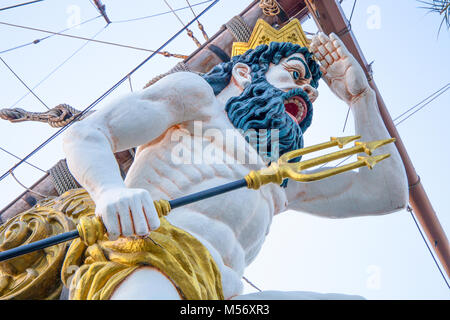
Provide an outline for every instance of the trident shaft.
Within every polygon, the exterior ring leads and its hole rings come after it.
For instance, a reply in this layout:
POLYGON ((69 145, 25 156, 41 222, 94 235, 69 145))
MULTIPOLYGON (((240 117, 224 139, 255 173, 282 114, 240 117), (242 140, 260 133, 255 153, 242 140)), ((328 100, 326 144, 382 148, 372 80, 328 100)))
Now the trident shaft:
MULTIPOLYGON (((314 152, 337 146, 342 149, 347 144, 360 138, 360 136, 337 137, 333 137, 327 142, 288 152, 281 156, 277 162, 273 162, 270 166, 257 171, 252 171, 242 179, 172 200, 158 200, 153 202, 160 217, 167 215, 171 210, 192 203, 209 198, 244 187, 257 190, 263 185, 270 183, 281 184, 284 179, 292 179, 296 181, 307 182, 319 180, 348 171, 365 166, 372 169, 376 163, 388 158, 390 154, 372 156, 374 150, 395 140, 394 138, 369 142, 355 142, 355 146, 304 161, 290 163, 289 160, 314 152), (349 164, 312 173, 304 173, 303 171, 331 161, 360 153, 364 153, 369 156, 358 156, 356 161, 349 164)), ((76 230, 64 233, 8 250, 0 253, 0 261, 3 261, 80 237, 86 244, 90 245, 104 238, 105 229, 100 218, 82 217, 79 222, 76 230)))

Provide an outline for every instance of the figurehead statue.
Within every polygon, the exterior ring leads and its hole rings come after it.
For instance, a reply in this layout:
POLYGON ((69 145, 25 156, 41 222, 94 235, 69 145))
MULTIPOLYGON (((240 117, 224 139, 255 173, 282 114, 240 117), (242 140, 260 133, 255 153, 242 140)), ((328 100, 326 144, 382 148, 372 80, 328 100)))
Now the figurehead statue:
MULTIPOLYGON (((313 103, 318 97, 318 84, 321 77, 335 94, 349 105, 354 115, 356 132, 366 141, 390 138, 378 111, 375 95, 359 65, 336 35, 319 33, 311 41, 306 38, 298 21, 293 21, 279 31, 260 20, 248 43, 235 43, 231 61, 222 63, 203 75, 187 72, 170 74, 144 90, 122 96, 69 128, 63 141, 69 169, 83 188, 69 192, 45 204, 72 222, 63 227, 70 229, 84 217, 95 216, 102 221, 105 231, 87 223, 84 237, 73 241, 64 257, 60 258, 62 286, 52 289, 52 298, 63 288, 62 297, 73 299, 229 299, 242 297, 244 269, 255 259, 269 231, 272 219, 286 210, 293 210, 331 218, 343 218, 390 213, 405 208, 408 199, 406 177, 399 154, 392 144, 383 146, 378 152, 392 155, 371 172, 366 168, 347 172, 323 180, 304 183, 293 181, 279 185, 265 185, 257 190, 238 190, 175 209, 165 217, 158 199, 173 199, 242 178, 252 170, 263 168, 281 155, 304 146, 304 134, 312 122, 313 103), (137 147, 135 159, 126 177, 122 178, 112 153, 137 147), (225 141, 229 132, 234 133, 231 149, 225 141), (214 161, 206 161, 207 155, 215 154, 214 161), (180 152, 184 154, 183 161, 178 161, 180 152)), ((304 292, 283 293, 263 292, 250 297, 261 298, 320 298, 321 295, 304 292)), ((8 268, 14 272, 1 282, 0 291, 6 292, 19 281, 13 265, 8 268)), ((7 225, 1 228, 25 227, 23 223, 15 226, 7 225)), ((27 264, 31 269, 35 259, 27 264)), ((338 294, 335 298, 349 298, 338 294)))

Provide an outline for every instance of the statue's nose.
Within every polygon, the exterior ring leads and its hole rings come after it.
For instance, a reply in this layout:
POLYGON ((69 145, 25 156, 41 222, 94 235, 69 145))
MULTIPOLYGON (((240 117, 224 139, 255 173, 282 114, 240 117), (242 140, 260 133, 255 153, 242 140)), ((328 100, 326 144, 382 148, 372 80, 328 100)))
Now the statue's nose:
POLYGON ((312 85, 306 84, 304 85, 301 86, 301 87, 307 94, 312 104, 317 98, 318 96, 318 90, 311 86, 312 85))

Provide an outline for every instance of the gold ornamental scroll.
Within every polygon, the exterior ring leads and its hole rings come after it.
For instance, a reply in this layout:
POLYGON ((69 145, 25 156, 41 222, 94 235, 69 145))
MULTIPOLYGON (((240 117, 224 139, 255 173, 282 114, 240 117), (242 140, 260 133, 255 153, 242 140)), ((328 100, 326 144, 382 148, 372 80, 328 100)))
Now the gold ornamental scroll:
MULTIPOLYGON (((65 193, 58 197, 51 197, 43 200, 30 209, 12 218, 0 227, 0 251, 7 250, 69 231, 74 230, 80 218, 95 213, 92 209, 94 204, 83 189, 76 189, 65 193)), ((22 299, 29 299, 50 300, 59 299, 63 285, 61 279, 61 268, 70 242, 66 242, 5 261, 0 263, 0 300, 22 299)))

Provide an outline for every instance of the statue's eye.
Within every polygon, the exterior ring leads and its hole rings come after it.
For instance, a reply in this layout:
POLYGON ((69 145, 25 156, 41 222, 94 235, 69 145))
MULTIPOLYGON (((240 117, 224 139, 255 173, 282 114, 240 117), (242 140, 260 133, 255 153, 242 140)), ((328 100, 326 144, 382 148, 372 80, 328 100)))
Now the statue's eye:
POLYGON ((294 80, 298 80, 300 77, 300 75, 298 71, 293 71, 292 75, 294 79, 294 80))

